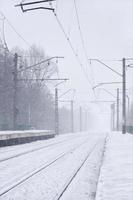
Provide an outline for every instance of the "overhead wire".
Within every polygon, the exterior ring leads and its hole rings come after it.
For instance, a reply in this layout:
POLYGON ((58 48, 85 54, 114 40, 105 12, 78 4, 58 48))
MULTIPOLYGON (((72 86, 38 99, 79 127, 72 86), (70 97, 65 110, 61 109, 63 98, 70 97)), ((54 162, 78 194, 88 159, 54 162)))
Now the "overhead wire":
POLYGON ((3 38, 4 46, 5 50, 9 51, 8 46, 6 41, 5 32, 5 16, 3 19, 3 26, 2 30, 3 38))
MULTIPOLYGON (((1 17, 2 15, 2 19, 0 20, 4 20, 3 25, 3 32, 2 30, 3 37, 3 41, 5 46, 7 47, 6 39, 5 34, 5 19, 6 21, 11 28, 22 41, 30 48, 31 48, 31 46, 24 38, 16 29, 5 15, 1 10, 0 12, 1 17)), ((32 68, 45 62, 47 61, 45 60, 46 61, 42 61, 35 64, 24 69, 18 70, 18 72, 25 71, 32 68)), ((25 0, 22 0, 21 3, 24 3, 25 0)), ((13 55, 14 57, 14 54, 13 55)))
POLYGON ((56 0, 56 12, 57 12, 59 1, 60 0, 56 0))
MULTIPOLYGON (((85 68, 84 70, 83 64, 82 64, 78 54, 76 52, 73 46, 71 41, 66 32, 63 25, 60 20, 59 17, 58 17, 56 12, 55 11, 53 12, 57 22, 65 37, 74 55, 76 59, 79 64, 80 67, 83 72, 84 75, 89 83, 89 84, 91 87, 92 91, 94 90, 92 89, 93 87, 91 82, 87 74, 86 73, 85 68)), ((50 6, 52 6, 51 3, 50 6)))
MULTIPOLYGON (((23 40, 23 42, 25 42, 27 46, 31 48, 30 44, 24 39, 22 35, 21 36, 19 32, 18 34, 18 32, 8 19, 9 18, 5 17, 5 14, 4 16, 3 12, 0 11, 1 16, 4 17, 4 21, 6 19, 7 22, 13 30, 19 37, 19 38, 23 40)), ((27 67, 23 69, 18 70, 18 73, 24 71, 25 71, 32 68, 33 70, 33 67, 37 66, 47 61, 48 60, 49 62, 49 57, 48 59, 44 61, 44 60, 37 63, 33 65, 27 67)), ((6 44, 5 35, 4 26, 3 28, 3 32, 4 46, 6 44)), ((14 57, 14 54, 13 55, 14 57)))
POLYGON ((1 10, 0 12, 1 16, 3 16, 8 24, 12 29, 24 43, 29 47, 32 47, 30 45, 24 38, 16 29, 9 20, 4 14, 1 10))
POLYGON ((5 35, 4 31, 5 32, 4 30, 5 28, 5 24, 4 21, 5 23, 5 18, 3 17, 4 18, 0 18, 0 21, 2 21, 2 28, 0 28, 1 38, 0 36, 0 41, 3 47, 4 50, 5 47, 5 42, 6 44, 5 35))
MULTIPOLYGON (((80 65, 80 66, 83 71, 85 76, 89 82, 90 86, 91 84, 91 83, 88 76, 87 75, 83 66, 80 60, 78 55, 75 51, 71 42, 69 38, 65 32, 64 28, 61 23, 55 12, 54 11, 54 15, 56 18, 58 23, 66 38, 73 52, 73 53, 75 56, 77 60, 80 65)), ((4 12, 0 11, 1 16, 3 16, 6 20, 9 25, 12 29, 18 36, 20 38, 22 39, 20 40, 24 40, 23 41, 26 45, 30 47, 30 45, 23 37, 16 29, 9 20, 3 13, 4 12)), ((22 0, 23 3, 25 0, 22 0)), ((50 4, 51 6, 53 5, 51 4, 50 4)))
MULTIPOLYGON (((9 20, 4 14, 1 10, 0 12, 1 16, 5 18, 3 19, 6 20, 9 25, 12 29, 24 43, 30 48, 31 48, 31 46, 24 38, 16 29, 9 20)), ((42 61, 40 62, 39 62, 32 66, 30 66, 24 69, 18 71, 24 71, 36 66, 41 64, 44 62, 42 61)), ((5 37, 5 31, 4 34, 4 44, 6 44, 5 37)), ((20 3, 22 3, 26 0, 22 0, 22 2, 20 3)), ((14 57, 14 54, 13 55, 14 57)))
POLYGON ((67 30, 68 34, 69 38, 71 33, 72 32, 73 26, 74 13, 75 11, 74 4, 73 4, 70 11, 69 19, 68 32, 67 30))
POLYGON ((79 17, 78 10, 76 2, 76 0, 73 0, 74 2, 75 11, 77 20, 78 27, 81 40, 81 42, 83 49, 85 57, 87 61, 89 67, 91 71, 93 80, 93 86, 95 82, 94 80, 94 77, 92 69, 90 66, 88 58, 87 51, 85 45, 83 34, 81 28, 80 21, 79 17))

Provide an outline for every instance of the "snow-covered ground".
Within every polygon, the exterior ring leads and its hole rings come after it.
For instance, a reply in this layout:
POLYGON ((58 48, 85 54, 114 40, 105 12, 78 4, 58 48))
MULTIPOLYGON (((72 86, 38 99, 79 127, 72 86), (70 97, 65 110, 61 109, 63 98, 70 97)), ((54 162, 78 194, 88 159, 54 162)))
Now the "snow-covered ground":
POLYGON ((105 140, 101 140, 92 153, 73 181, 64 194, 62 195, 61 200, 94 200, 95 198, 97 185, 99 174, 100 169, 102 161, 103 152, 103 148, 105 140))
POLYGON ((122 133, 115 132, 110 134, 107 140, 106 148, 104 158, 103 164, 101 170, 101 174, 100 174, 96 200, 133 200, 133 135, 128 134, 122 135, 122 133))
MULTIPOLYGON (((82 136, 80 133, 76 133, 76 137, 75 138, 75 134, 68 134, 70 135, 66 134, 60 135, 50 139, 46 140, 42 140, 29 143, 19 145, 3 147, 0 148, 0 162, 5 159, 7 159, 14 156, 19 156, 21 154, 27 153, 33 150, 33 151, 38 149, 38 150, 42 148, 46 148, 50 146, 52 147, 53 146, 57 144, 60 144, 65 142, 66 140, 66 142, 70 140, 77 139, 86 135, 85 131, 82 136)), ((88 137, 88 134, 87 135, 88 137)))
MULTIPOLYGON (((0 163, 0 192, 4 191, 4 190, 9 188, 13 184, 42 166, 47 164, 61 155, 67 152, 69 152, 57 162, 54 163, 50 166, 33 176, 29 179, 7 193, 1 196, 0 197, 1 200, 10 200, 8 199, 17 200, 52 200, 56 198, 64 186, 66 184, 73 174, 82 163, 86 157, 96 144, 98 144, 87 161, 84 166, 80 174, 74 182, 74 187, 70 188, 70 192, 72 190, 74 195, 72 199, 78 200, 79 199, 86 199, 92 195, 94 199, 93 193, 95 193, 96 186, 102 152, 106 134, 92 133, 78 133, 76 138, 76 134, 65 135, 49 140, 50 144, 52 140, 55 142, 65 140, 57 145, 52 145, 47 148, 17 157, 0 163), (81 191, 81 187, 85 185, 86 189, 81 191)), ((2 148, 0 155, 3 156, 5 150, 6 156, 11 155, 10 151, 12 148, 12 153, 14 153, 16 148, 17 148, 19 152, 30 147, 31 148, 35 147, 35 144, 39 145, 39 142, 35 142, 37 143, 30 144, 20 145, 19 147, 14 147, 2 148)), ((41 141, 40 145, 46 144, 48 141, 41 141)), ((63 196, 61 197, 69 200, 71 200, 71 196, 70 198, 63 196)), ((68 191, 68 195, 70 194, 68 191)))

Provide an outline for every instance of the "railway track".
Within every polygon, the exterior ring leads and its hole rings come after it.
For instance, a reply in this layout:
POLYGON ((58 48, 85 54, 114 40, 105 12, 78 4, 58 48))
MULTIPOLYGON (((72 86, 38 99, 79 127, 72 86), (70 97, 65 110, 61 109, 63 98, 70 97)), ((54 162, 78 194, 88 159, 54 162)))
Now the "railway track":
MULTIPOLYGON (((1 163, 8 160, 22 156, 28 154, 32 153, 36 151, 43 150, 41 149, 50 148, 48 147, 59 145, 65 142, 69 142, 67 141, 72 140, 72 137, 71 139, 67 139, 54 143, 46 145, 40 147, 34 148, 30 150, 25 151, 11 156, 8 156, 4 158, 0 158, 0 163, 1 163)), ((78 139, 77 137, 76 139, 78 139)))
POLYGON ((44 165, 39 168, 38 168, 30 173, 23 175, 24 176, 20 178, 14 182, 9 185, 8 184, 8 183, 6 184, 7 186, 2 188, 0 191, 0 197, 1 197, 6 194, 10 191, 16 188, 20 185, 28 180, 32 177, 44 170, 51 166, 53 164, 60 160, 64 157, 75 151, 81 147, 83 145, 89 141, 87 140, 86 140, 77 146, 68 151, 63 153, 59 155, 54 159, 48 162, 47 165, 45 162, 45 165, 44 165))
MULTIPOLYGON (((65 184, 61 189, 59 193, 58 191, 58 195, 57 193, 52 200, 60 200, 62 196, 63 196, 66 191, 70 186, 73 181, 79 172, 87 161, 95 149, 99 144, 99 142, 95 143, 95 144, 88 153, 84 160, 83 161, 74 172, 65 184)), ((104 145, 103 148, 103 152, 104 150, 105 143, 106 141, 106 137, 105 139, 104 145)), ((102 155, 103 157, 103 154, 102 155)))

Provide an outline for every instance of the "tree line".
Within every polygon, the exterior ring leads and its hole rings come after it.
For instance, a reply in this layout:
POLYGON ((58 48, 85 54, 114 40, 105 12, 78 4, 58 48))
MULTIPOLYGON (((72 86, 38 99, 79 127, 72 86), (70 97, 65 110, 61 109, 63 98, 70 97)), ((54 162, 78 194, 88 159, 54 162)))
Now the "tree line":
MULTIPOLYGON (((21 130, 30 129, 50 129, 54 130, 55 123, 55 119, 54 96, 51 91, 45 79, 48 79, 52 77, 57 77, 58 73, 58 68, 56 62, 48 59, 49 57, 45 54, 43 49, 34 45, 27 50, 20 49, 16 47, 9 52, 8 48, 0 44, 0 72, 1 70, 0 77, 0 130, 13 130, 13 114, 14 110, 13 106, 14 96, 14 56, 16 52, 18 56, 17 67, 17 84, 16 103, 15 110, 17 118, 17 129, 21 130), (49 60, 46 62, 40 62, 45 60, 49 60)), ((68 114, 69 110, 65 109, 60 109, 61 114, 64 121, 64 127, 62 122, 62 132, 70 131, 65 128, 65 123, 67 118, 69 119, 68 114)), ((68 120, 70 124, 70 120, 68 120)), ((54 82, 51 83, 54 84, 54 82)))

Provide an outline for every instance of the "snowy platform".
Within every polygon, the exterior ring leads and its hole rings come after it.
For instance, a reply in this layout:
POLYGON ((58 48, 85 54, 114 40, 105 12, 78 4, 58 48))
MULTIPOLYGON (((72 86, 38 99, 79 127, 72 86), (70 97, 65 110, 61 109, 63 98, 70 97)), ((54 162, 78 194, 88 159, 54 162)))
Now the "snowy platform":
POLYGON ((129 134, 122 135, 122 133, 115 132, 110 134, 107 140, 106 148, 105 153, 103 164, 101 169, 101 173, 99 178, 99 182, 97 190, 97 195, 96 200, 133 200, 133 135, 129 135, 129 134))
POLYGON ((0 146, 4 146, 13 145, 29 142, 37 140, 47 139, 53 137, 54 137, 54 132, 50 130, 27 130, 23 131, 0 131, 0 146))

